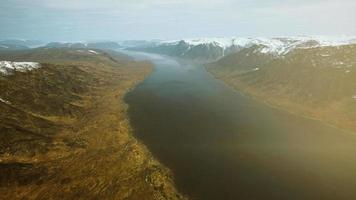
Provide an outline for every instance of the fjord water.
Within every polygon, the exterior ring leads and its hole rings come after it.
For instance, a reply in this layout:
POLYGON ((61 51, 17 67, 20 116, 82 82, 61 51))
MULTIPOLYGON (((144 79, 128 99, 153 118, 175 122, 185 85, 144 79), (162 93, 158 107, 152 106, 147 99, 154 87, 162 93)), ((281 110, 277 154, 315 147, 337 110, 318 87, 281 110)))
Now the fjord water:
POLYGON ((149 77, 126 96, 126 101, 129 105, 129 115, 136 137, 142 141, 156 157, 173 172, 175 181, 179 190, 193 199, 212 199, 216 200, 243 199, 356 199, 356 135, 351 133, 334 128, 318 121, 296 116, 283 111, 271 108, 227 87, 218 80, 214 79, 202 66, 188 63, 180 63, 172 59, 158 55, 130 52, 125 52, 137 59, 148 60, 155 64, 155 69, 149 77))

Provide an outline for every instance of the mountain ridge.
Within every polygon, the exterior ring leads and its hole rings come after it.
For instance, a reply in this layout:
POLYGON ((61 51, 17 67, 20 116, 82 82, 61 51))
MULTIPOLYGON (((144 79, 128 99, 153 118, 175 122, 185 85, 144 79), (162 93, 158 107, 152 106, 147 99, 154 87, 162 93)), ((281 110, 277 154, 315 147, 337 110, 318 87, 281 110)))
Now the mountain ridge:
POLYGON ((151 45, 129 47, 128 49, 133 50, 164 54, 171 56, 193 60, 198 60, 206 63, 215 61, 227 55, 239 52, 241 50, 255 46, 260 47, 255 50, 265 54, 271 54, 275 56, 282 56, 297 48, 312 48, 332 46, 341 46, 356 43, 356 37, 328 38, 329 37, 290 37, 268 38, 253 38, 234 37, 230 38, 209 38, 191 39, 160 41, 152 42, 151 45))

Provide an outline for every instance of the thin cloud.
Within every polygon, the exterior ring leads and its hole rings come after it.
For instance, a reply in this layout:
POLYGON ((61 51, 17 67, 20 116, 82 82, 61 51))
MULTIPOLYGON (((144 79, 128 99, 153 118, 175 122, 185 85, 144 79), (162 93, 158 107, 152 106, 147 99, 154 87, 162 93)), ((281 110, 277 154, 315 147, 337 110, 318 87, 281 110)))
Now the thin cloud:
POLYGON ((211 36, 264 36, 313 34, 330 35, 356 35, 356 1, 352 0, 232 0, 110 0, 8 0, 2 0, 0 18, 0 37, 14 37, 55 40, 116 39, 137 39, 166 38, 171 39, 188 37, 211 36))

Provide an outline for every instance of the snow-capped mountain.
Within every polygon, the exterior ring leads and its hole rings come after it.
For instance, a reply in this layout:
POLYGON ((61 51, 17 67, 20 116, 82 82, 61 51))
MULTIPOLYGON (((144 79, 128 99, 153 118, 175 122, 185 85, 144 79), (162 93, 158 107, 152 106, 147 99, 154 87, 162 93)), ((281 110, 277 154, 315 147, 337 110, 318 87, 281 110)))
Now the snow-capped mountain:
MULTIPOLYGON (((240 37, 226 38, 209 38, 189 39, 183 40, 191 45, 195 46, 203 44, 211 44, 222 47, 222 48, 226 49, 232 46, 237 46, 245 48, 255 45, 264 45, 267 49, 263 52, 269 52, 284 53, 289 49, 300 47, 305 47, 328 46, 333 46, 344 45, 352 43, 356 43, 356 38, 348 37, 330 37, 322 36, 314 37, 289 37, 267 38, 244 38, 240 37)), ((167 41, 162 43, 175 43, 167 41)))
POLYGON ((264 54, 270 54, 276 56, 284 55, 297 48, 310 48, 330 46, 336 46, 345 45, 353 43, 356 43, 356 39, 351 37, 324 37, 321 36, 317 37, 290 37, 268 38, 244 38, 240 37, 224 38, 208 38, 188 39, 180 40, 158 41, 149 46, 137 46, 130 49, 140 50, 157 53, 166 54, 171 56, 208 61, 216 60, 224 56, 240 51, 240 50, 253 47, 255 51, 264 54))

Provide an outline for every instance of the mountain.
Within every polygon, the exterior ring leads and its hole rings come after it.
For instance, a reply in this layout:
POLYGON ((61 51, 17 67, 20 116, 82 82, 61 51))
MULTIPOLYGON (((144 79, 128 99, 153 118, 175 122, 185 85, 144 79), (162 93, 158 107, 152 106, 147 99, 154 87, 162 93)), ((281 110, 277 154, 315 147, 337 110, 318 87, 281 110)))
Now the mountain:
POLYGON ((23 40, 14 39, 10 40, 4 40, 0 41, 0 50, 17 50, 24 49, 35 48, 43 45, 44 43, 44 42, 36 40, 23 40))
POLYGON ((53 42, 49 43, 44 47, 49 48, 74 48, 78 49, 81 48, 86 49, 84 48, 99 49, 111 49, 113 50, 118 49, 121 47, 118 43, 114 42, 102 42, 84 43, 80 42, 76 43, 66 43, 56 42, 53 42))
POLYGON ((335 42, 315 40, 299 41, 295 42, 288 39, 285 46, 258 44, 242 49, 215 62, 207 65, 207 69, 215 76, 238 90, 255 97, 260 100, 281 108, 310 117, 323 120, 347 129, 356 130, 356 44, 349 44, 346 42, 335 42))
POLYGON ((126 49, 130 50, 139 51, 143 51, 153 53, 169 55, 169 56, 187 59, 192 60, 199 60, 210 61, 215 60, 223 55, 224 49, 220 46, 214 43, 200 44, 191 44, 184 40, 179 41, 159 42, 151 43, 150 45, 130 47, 126 49))
POLYGON ((129 47, 130 50, 143 51, 168 55, 170 56, 193 60, 201 61, 206 63, 218 60, 223 57, 240 51, 252 47, 257 51, 264 54, 270 54, 276 56, 280 56, 286 54, 291 50, 297 48, 310 48, 326 46, 334 46, 352 43, 352 38, 345 37, 341 38, 315 37, 292 37, 270 38, 241 38, 238 37, 234 38, 212 38, 190 39, 175 41, 161 41, 151 42, 149 45, 129 47))
POLYGON ((2 44, 0 41, 0 51, 18 50, 29 49, 27 46, 18 45, 6 44, 2 44))
POLYGON ((18 50, 29 49, 29 47, 22 44, 23 43, 18 44, 13 42, 5 41, 0 41, 0 51, 5 51, 18 50))

